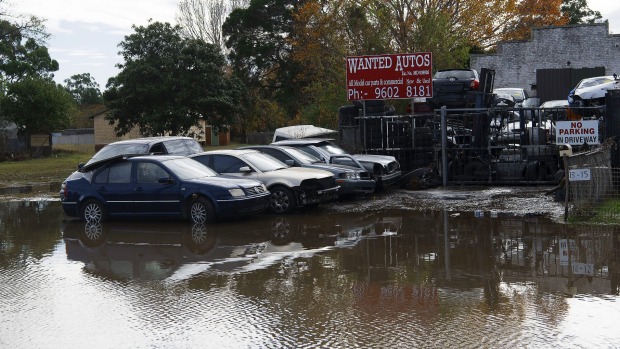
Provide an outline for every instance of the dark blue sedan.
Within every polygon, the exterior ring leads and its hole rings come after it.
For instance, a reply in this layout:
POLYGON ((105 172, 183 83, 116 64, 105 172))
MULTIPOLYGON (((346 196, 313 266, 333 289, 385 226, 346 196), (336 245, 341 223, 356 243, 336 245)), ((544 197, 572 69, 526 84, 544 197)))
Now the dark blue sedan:
POLYGON ((163 217, 188 219, 197 224, 262 212, 268 208, 270 193, 261 182, 249 179, 237 179, 219 177, 215 172, 193 160, 182 156, 118 156, 83 168, 70 175, 62 184, 60 196, 64 212, 68 216, 81 218, 86 221, 104 220, 109 217, 163 217))

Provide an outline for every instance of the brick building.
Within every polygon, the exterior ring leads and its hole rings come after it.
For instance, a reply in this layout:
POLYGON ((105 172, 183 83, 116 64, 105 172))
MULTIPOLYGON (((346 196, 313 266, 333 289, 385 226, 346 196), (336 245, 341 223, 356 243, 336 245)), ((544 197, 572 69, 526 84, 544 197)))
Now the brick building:
POLYGON ((498 44, 497 53, 491 54, 471 54, 470 59, 470 67, 479 71, 483 68, 495 70, 495 87, 522 87, 529 91, 531 95, 540 97, 541 101, 566 98, 569 92, 582 78, 594 76, 620 74, 620 35, 614 34, 609 34, 609 27, 607 23, 590 24, 536 28, 532 30, 532 36, 530 40, 523 41, 505 42, 498 44))

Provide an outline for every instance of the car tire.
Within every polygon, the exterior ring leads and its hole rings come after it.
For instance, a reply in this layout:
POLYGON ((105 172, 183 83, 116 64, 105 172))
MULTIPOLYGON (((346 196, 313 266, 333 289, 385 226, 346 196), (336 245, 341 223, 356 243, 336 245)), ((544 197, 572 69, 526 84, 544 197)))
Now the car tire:
POLYGON ((81 208, 80 217, 86 222, 99 222, 107 220, 107 211, 103 204, 99 201, 95 199, 90 199, 85 201, 81 208))
POLYGON ((268 189, 271 193, 270 200, 270 210, 275 213, 279 213, 279 214, 291 212, 296 206, 296 201, 292 191, 284 186, 278 186, 268 189))
POLYGON ((212 204, 207 198, 200 197, 191 202, 189 209, 189 217, 192 223, 197 224, 203 224, 215 221, 215 212, 212 204))

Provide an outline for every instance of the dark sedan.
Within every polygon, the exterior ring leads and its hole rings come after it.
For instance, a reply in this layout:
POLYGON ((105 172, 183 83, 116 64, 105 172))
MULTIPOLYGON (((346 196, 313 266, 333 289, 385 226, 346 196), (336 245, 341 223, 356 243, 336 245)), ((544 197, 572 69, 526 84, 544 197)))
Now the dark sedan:
POLYGON ((284 146, 264 145, 257 145, 240 148, 243 149, 255 149, 272 156, 292 167, 299 167, 314 168, 332 172, 337 184, 341 187, 338 191, 338 196, 354 194, 367 194, 375 192, 376 182, 371 179, 369 173, 356 167, 336 164, 326 164, 320 159, 303 151, 296 148, 284 146))
POLYGON ((66 215, 89 221, 105 220, 109 217, 149 217, 160 218, 164 217, 189 219, 197 224, 262 212, 268 208, 270 194, 261 182, 249 179, 221 178, 213 171, 186 157, 165 155, 163 156, 118 156, 99 163, 95 166, 86 166, 70 175, 62 184, 60 195, 63 209, 66 215))

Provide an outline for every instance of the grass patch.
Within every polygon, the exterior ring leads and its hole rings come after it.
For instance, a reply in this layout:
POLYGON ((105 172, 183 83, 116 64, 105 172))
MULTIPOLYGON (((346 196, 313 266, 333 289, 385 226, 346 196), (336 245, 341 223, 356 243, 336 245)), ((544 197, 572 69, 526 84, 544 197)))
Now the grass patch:
POLYGON ((79 163, 88 161, 93 154, 89 154, 76 152, 63 151, 59 152, 55 152, 49 157, 15 161, 8 161, 0 162, 0 185, 4 186, 48 182, 58 182, 62 181, 69 175, 76 170, 79 163))
POLYGON ((620 199, 611 199, 605 201, 600 205, 592 209, 592 211, 587 214, 578 214, 575 216, 569 216, 569 223, 582 223, 605 224, 620 224, 620 199))
MULTIPOLYGON (((50 182, 61 182, 73 172, 77 169, 78 164, 87 162, 91 158, 94 153, 87 153, 63 150, 53 152, 52 156, 45 158, 28 159, 17 161, 6 161, 0 162, 0 187, 50 182)), ((234 143, 224 146, 204 146, 204 150, 227 149, 234 149, 246 144, 234 143)))

